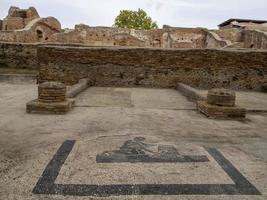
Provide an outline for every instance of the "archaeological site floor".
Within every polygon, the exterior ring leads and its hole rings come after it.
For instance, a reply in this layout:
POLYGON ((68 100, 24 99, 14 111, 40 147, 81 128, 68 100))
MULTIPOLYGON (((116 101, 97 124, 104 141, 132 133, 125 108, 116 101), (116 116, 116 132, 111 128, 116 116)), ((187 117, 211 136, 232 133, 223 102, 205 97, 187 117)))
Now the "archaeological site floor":
MULTIPOLYGON (((249 112, 245 120, 216 120, 208 119, 197 111, 194 103, 189 101, 176 90, 166 89, 92 87, 77 96, 74 109, 65 115, 49 115, 27 114, 25 108, 26 102, 37 98, 37 86, 33 84, 14 84, 0 83, 0 199, 11 200, 35 200, 44 199, 48 200, 83 199, 140 199, 225 200, 267 200, 267 112, 249 112)), ((245 101, 247 95, 243 93, 237 96, 243 105, 252 104, 266 106, 266 94, 251 93, 252 97, 245 101)))

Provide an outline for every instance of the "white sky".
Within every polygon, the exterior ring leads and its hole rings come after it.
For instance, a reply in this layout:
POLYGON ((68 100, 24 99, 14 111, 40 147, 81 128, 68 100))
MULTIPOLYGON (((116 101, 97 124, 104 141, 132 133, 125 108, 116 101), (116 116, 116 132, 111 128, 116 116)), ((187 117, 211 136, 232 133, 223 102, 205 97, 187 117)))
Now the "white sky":
POLYGON ((11 5, 23 8, 27 8, 30 6, 35 6, 41 17, 54 16, 59 20, 64 28, 73 28, 75 24, 84 23, 93 26, 112 26, 116 17, 121 9, 130 9, 134 10, 141 8, 145 10, 160 27, 164 24, 180 27, 197 27, 216 28, 218 24, 230 18, 242 18, 263 19, 267 19, 267 0, 0 0, 0 18, 4 18, 7 14, 8 10, 11 5))

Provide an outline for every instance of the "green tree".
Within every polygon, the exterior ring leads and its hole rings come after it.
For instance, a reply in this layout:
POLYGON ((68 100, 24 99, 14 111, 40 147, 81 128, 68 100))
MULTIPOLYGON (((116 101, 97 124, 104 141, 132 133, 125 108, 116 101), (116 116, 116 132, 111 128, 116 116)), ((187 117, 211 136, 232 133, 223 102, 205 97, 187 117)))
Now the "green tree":
POLYGON ((157 23, 153 21, 152 21, 151 17, 149 17, 145 11, 139 8, 138 11, 126 10, 121 10, 119 15, 116 17, 114 26, 117 27, 122 28, 126 28, 140 30, 145 30, 154 29, 158 28, 157 23))

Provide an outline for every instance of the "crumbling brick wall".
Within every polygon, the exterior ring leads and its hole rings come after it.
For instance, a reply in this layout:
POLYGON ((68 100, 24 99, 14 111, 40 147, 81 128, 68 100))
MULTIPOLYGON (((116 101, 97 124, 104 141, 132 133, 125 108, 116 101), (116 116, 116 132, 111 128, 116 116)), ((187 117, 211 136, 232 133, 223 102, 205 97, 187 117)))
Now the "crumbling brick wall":
POLYGON ((214 32, 220 36, 223 40, 227 40, 233 42, 231 43, 238 42, 242 42, 243 39, 242 34, 243 31, 240 29, 236 28, 233 28, 229 29, 224 29, 214 30, 214 32))
POLYGON ((267 51, 233 50, 197 49, 160 49, 142 48, 92 47, 80 46, 66 47, 57 45, 45 46, 38 44, 28 44, 2 43, 0 46, 0 67, 8 67, 40 70, 39 77, 41 82, 46 80, 61 81, 69 85, 76 83, 81 78, 88 77, 92 79, 97 86, 110 86, 149 87, 170 88, 175 87, 177 82, 183 82, 193 86, 202 88, 225 87, 236 89, 258 89, 265 83, 267 83, 267 51), (37 53, 38 55, 39 64, 37 58, 37 53))
POLYGON ((3 24, 3 20, 0 20, 0 32, 2 30, 3 24))
POLYGON ((10 68, 25 69, 37 70, 38 69, 37 58, 37 45, 31 44, 18 44, 10 43, 12 44, 5 43, 1 43, 0 46, 0 67, 10 68))
POLYGON ((39 18, 35 19, 28 24, 24 29, 18 30, 0 31, 0 41, 3 42, 8 42, 25 43, 42 42, 48 40, 54 33, 58 33, 60 31, 61 27, 61 26, 57 19, 56 19, 52 17, 48 17, 46 18, 39 18))
POLYGON ((9 12, 8 10, 8 15, 4 18, 3 23, 3 29, 1 30, 14 30, 21 29, 25 28, 28 23, 32 20, 40 17, 37 11, 34 7, 30 7, 27 9, 21 9, 17 7, 10 7, 9 12))
POLYGON ((70 44, 71 43, 81 43, 90 45, 107 46, 127 46, 144 47, 167 48, 204 48, 205 44, 206 30, 199 28, 176 28, 172 27, 160 29, 150 30, 133 30, 120 28, 106 27, 91 27, 83 25, 79 25, 73 30, 69 31, 65 33, 61 33, 55 34, 50 38, 49 38, 48 42, 58 42, 70 44))
POLYGON ((267 33, 265 32, 260 31, 256 30, 244 30, 243 36, 244 38, 244 42, 245 48, 260 49, 267 49, 267 33))
POLYGON ((80 78, 88 77, 94 81, 95 85, 100 86, 126 86, 159 87, 168 88, 175 87, 178 81, 197 87, 205 88, 222 87, 237 89, 259 89, 263 84, 267 82, 267 51, 229 50, 201 49, 162 49, 140 48, 125 48, 103 47, 66 47, 44 46, 38 48, 38 57, 40 65, 39 78, 39 82, 48 81, 61 81, 67 84, 75 84, 80 78))

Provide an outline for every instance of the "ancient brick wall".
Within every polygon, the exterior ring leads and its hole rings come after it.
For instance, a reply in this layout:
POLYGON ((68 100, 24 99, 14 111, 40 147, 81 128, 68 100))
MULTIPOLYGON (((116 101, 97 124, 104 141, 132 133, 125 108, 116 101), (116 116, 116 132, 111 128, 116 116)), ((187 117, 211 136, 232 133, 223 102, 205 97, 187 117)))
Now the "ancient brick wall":
POLYGON ((39 78, 41 82, 46 81, 61 81, 67 84, 75 84, 80 78, 89 77, 98 86, 123 86, 162 87, 167 88, 176 86, 177 82, 182 82, 194 86, 204 88, 223 87, 237 89, 259 89, 263 84, 267 82, 267 51, 229 50, 201 49, 162 49, 140 48, 94 47, 72 47, 44 46, 38 48, 38 57, 40 64, 40 69, 39 78))
POLYGON ((15 41, 15 36, 13 32, 14 31, 0 31, 0 40, 1 42, 10 41, 15 41))
POLYGON ((37 46, 32 44, 15 44, 1 43, 0 46, 0 68, 3 67, 15 68, 20 69, 32 69, 34 70, 38 69, 37 58, 37 46))
POLYGON ((12 30, 23 29, 30 21, 34 19, 39 18, 39 15, 37 11, 34 7, 30 7, 27 9, 21 9, 17 7, 10 7, 9 12, 8 10, 8 14, 5 19, 4 17, 3 24, 3 30, 12 30))
POLYGON ((160 29, 150 30, 134 30, 121 28, 105 27, 91 27, 84 25, 77 25, 74 30, 69 31, 64 33, 59 33, 52 35, 52 37, 48 39, 48 42, 57 42, 64 43, 68 44, 81 43, 89 45, 104 46, 127 46, 144 47, 167 48, 205 48, 206 30, 201 28, 178 28, 172 27, 160 29))
POLYGON ((213 32, 208 32, 206 37, 205 46, 207 48, 221 48, 226 46, 230 44, 231 43, 227 41, 222 39, 217 33, 213 32))
POLYGON ((25 25, 23 18, 15 17, 13 17, 7 20, 4 20, 3 23, 4 30, 13 30, 22 29, 26 26, 25 25))
POLYGON ((65 33, 59 33, 52 35, 53 36, 48 39, 48 43, 49 42, 72 43, 72 44, 77 43, 85 44, 89 45, 110 46, 123 45, 125 42, 125 45, 133 46, 137 46, 139 45, 143 46, 144 41, 136 37, 130 35, 130 31, 129 29, 125 29, 108 27, 89 27, 85 25, 77 25, 75 29, 65 33))
POLYGON ((242 30, 236 28, 233 28, 229 29, 224 29, 214 30, 215 33, 219 35, 222 39, 230 41, 233 43, 236 42, 242 42, 242 30))
POLYGON ((0 19, 0 32, 2 30, 3 26, 3 20, 0 19))
POLYGON ((13 30, 5 31, 0 31, 0 41, 3 42, 8 42, 25 43, 42 42, 48 40, 54 33, 58 33, 60 31, 61 27, 60 23, 55 18, 51 17, 46 17, 48 18, 38 18, 33 20, 24 28, 20 30, 11 31, 13 30))
POLYGON ((245 48, 265 49, 267 49, 267 33, 265 32, 260 31, 256 30, 244 30, 243 36, 244 38, 244 42, 245 48))
POLYGON ((171 44, 171 46, 169 47, 176 48, 203 48, 205 47, 205 43, 207 31, 205 29, 199 28, 170 28, 166 29, 163 29, 170 34, 171 44))

